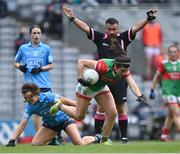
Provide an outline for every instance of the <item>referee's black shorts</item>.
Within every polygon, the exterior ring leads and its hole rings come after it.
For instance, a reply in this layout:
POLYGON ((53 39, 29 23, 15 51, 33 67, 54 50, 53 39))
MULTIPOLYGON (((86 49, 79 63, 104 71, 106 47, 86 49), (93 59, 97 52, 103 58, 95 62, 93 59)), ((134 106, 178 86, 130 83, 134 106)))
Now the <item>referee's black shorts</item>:
POLYGON ((122 103, 127 101, 127 84, 125 80, 123 79, 121 79, 119 80, 113 84, 109 86, 111 92, 114 98, 116 104, 122 103))

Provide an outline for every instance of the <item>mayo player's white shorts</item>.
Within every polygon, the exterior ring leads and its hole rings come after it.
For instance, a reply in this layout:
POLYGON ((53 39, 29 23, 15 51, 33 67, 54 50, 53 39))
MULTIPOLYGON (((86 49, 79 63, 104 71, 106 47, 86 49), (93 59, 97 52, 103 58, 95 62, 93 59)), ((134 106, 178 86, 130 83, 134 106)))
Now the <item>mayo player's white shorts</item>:
POLYGON ((76 94, 77 96, 82 98, 89 99, 93 98, 98 95, 100 94, 109 93, 110 93, 110 91, 107 85, 105 87, 98 91, 93 91, 86 86, 84 86, 79 83, 76 88, 76 94))
POLYGON ((179 104, 180 106, 180 96, 176 97, 178 96, 170 95, 163 95, 164 102, 170 104, 179 104))

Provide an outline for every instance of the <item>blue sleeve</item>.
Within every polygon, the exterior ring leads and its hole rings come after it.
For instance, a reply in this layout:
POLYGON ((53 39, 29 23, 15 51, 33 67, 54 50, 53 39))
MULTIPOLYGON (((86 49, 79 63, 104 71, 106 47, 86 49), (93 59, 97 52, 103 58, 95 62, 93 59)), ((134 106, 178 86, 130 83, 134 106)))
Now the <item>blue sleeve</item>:
POLYGON ((24 109, 23 115, 22 118, 29 120, 29 118, 30 118, 32 114, 29 107, 28 108, 28 104, 24 109))
POLYGON ((52 52, 51 48, 48 46, 47 47, 47 53, 48 59, 48 63, 53 63, 53 59, 52 52))
POLYGON ((19 48, 17 53, 15 57, 15 62, 20 62, 22 58, 22 46, 19 47, 21 48, 19 48))
POLYGON ((54 99, 55 101, 60 99, 61 97, 61 96, 55 93, 54 94, 54 99))
POLYGON ((59 95, 55 93, 51 93, 49 96, 49 101, 53 103, 53 105, 55 101, 60 99, 60 95, 59 95))
POLYGON ((51 103, 52 106, 56 100, 60 99, 61 96, 55 93, 49 92, 45 93, 41 93, 40 97, 41 101, 41 102, 49 104, 47 103, 51 103))

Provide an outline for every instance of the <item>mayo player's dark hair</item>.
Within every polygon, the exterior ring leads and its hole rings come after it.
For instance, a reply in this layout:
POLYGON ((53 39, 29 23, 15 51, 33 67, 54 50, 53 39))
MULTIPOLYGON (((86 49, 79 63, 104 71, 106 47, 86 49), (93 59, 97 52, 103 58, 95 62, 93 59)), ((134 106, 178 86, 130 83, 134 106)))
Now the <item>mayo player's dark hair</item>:
POLYGON ((128 57, 124 55, 125 56, 119 56, 115 58, 115 62, 117 63, 115 63, 117 67, 124 67, 128 68, 130 65, 130 61, 132 60, 128 57))

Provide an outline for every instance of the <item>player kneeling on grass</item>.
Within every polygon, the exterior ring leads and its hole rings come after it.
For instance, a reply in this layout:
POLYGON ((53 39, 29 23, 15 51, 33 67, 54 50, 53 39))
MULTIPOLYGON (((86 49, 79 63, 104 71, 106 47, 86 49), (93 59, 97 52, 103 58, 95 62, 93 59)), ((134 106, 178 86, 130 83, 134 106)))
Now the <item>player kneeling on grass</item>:
POLYGON ((110 145, 111 143, 109 136, 114 125, 115 119, 117 113, 114 100, 112 95, 107 85, 116 84, 116 83, 119 79, 124 78, 129 86, 130 88, 137 97, 137 101, 144 105, 147 105, 142 94, 137 85, 133 79, 129 70, 130 62, 130 58, 129 58, 125 56, 120 56, 122 57, 118 57, 115 59, 101 59, 97 61, 93 60, 79 59, 77 65, 77 70, 78 80, 79 84, 77 85, 76 92, 76 110, 73 110, 68 106, 61 103, 54 105, 51 109, 51 114, 57 113, 58 109, 63 111, 69 115, 77 120, 83 120, 88 109, 90 100, 95 97, 96 102, 102 107, 106 114, 106 118, 102 129, 102 143, 110 145), (99 76, 99 81, 92 85, 83 79, 83 72, 84 68, 94 69, 98 72, 99 76))
POLYGON ((52 117, 50 114, 50 107, 54 105, 58 100, 67 105, 72 107, 72 108, 76 106, 76 105, 75 101, 68 99, 57 94, 52 92, 40 93, 40 89, 34 84, 30 83, 27 83, 22 86, 22 94, 24 97, 27 103, 26 107, 24 108, 24 112, 21 120, 16 131, 15 132, 9 142, 6 146, 15 146, 15 142, 18 137, 20 136, 24 129, 28 121, 32 114, 37 114, 41 116, 42 116, 43 122, 42 126, 41 127, 37 132, 33 138, 32 143, 32 145, 39 146, 43 145, 47 145, 57 134, 63 130, 66 132, 72 141, 74 145, 85 145, 89 144, 93 142, 100 142, 101 137, 100 135, 92 136, 86 136, 82 138, 81 138, 78 130, 75 124, 73 119, 72 119, 66 114, 62 111, 61 111, 56 112, 52 117))

